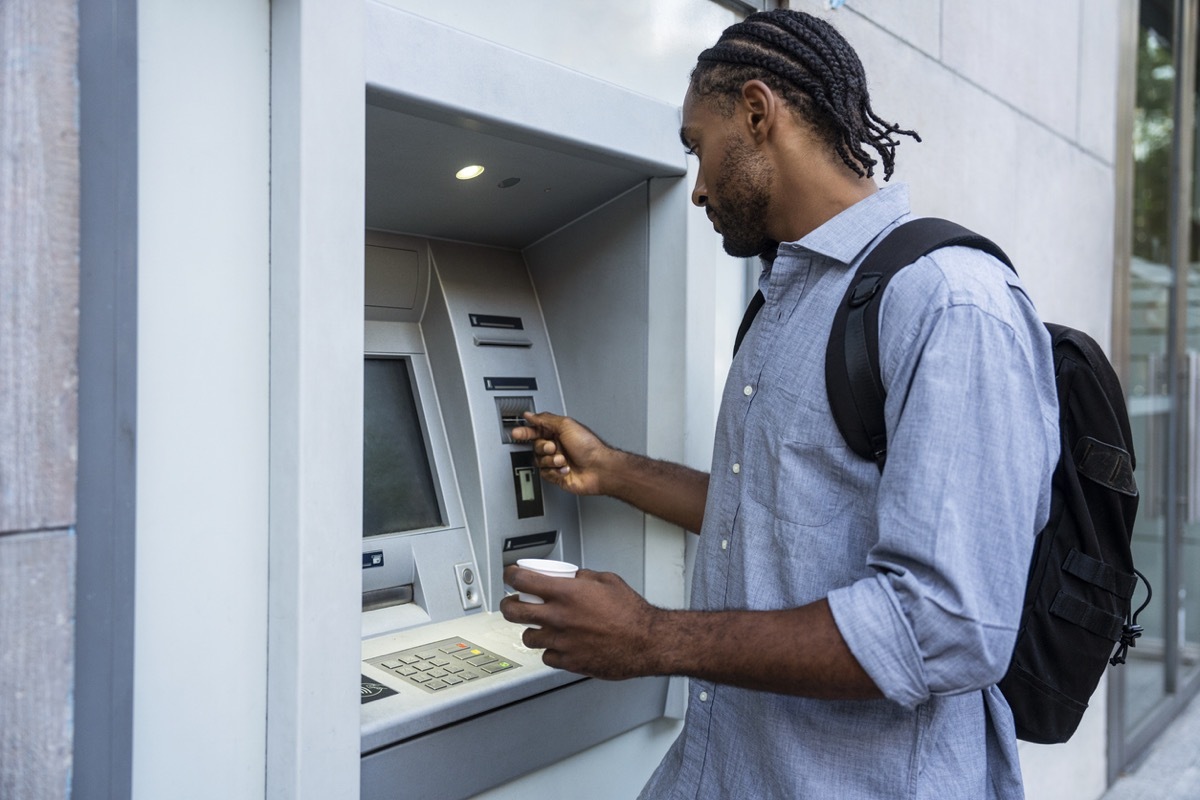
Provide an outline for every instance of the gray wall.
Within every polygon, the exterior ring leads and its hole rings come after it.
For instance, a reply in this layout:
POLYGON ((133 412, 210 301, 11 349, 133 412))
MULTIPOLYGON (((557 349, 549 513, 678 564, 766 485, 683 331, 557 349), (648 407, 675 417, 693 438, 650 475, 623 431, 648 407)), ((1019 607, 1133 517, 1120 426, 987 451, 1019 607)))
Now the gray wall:
POLYGON ((71 774, 76 465, 77 461, 78 225, 79 175, 76 72, 77 22, 75 0, 13 0, 0 4, 0 198, 0 798, 66 798, 71 774))

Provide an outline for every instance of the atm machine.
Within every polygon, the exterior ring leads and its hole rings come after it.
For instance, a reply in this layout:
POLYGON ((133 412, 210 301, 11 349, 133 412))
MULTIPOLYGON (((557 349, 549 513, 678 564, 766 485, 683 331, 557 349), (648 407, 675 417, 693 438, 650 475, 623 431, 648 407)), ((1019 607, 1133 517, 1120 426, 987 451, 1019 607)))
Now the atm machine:
POLYGON ((582 713, 603 715, 626 706, 607 726, 630 728, 663 714, 666 683, 654 680, 606 685, 543 666, 539 653, 521 643, 522 630, 495 613, 504 592, 501 570, 521 556, 551 557, 585 564, 578 500, 560 491, 544 491, 530 446, 514 443, 510 430, 523 422, 522 412, 564 408, 553 352, 528 268, 518 252, 370 231, 365 243, 366 308, 364 374, 363 646, 362 749, 364 756, 364 796, 465 796, 532 764, 524 747, 513 749, 514 740, 544 738, 532 763, 563 753, 553 743, 578 738, 575 728, 582 713), (455 789, 456 776, 428 770, 444 754, 467 752, 495 761, 492 779, 474 772, 474 785, 455 789))
POLYGON ((386 85, 368 86, 364 341, 361 797, 468 797, 563 759, 669 713, 667 679, 604 682, 549 668, 496 609, 505 592, 502 569, 522 557, 554 558, 622 575, 637 591, 645 589, 646 518, 608 498, 576 498, 542 483, 530 447, 510 437, 527 410, 574 414, 623 447, 647 447, 655 356, 651 315, 652 258, 665 231, 679 249, 686 192, 678 167, 651 167, 429 105, 386 85), (458 159, 489 161, 486 184, 455 184, 447 171, 458 159))

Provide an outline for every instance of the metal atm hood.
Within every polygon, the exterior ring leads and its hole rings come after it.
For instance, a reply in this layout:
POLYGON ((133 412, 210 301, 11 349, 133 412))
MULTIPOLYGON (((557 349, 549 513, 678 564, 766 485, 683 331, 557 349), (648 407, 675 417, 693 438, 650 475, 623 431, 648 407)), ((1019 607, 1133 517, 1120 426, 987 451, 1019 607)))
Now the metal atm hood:
POLYGON ((369 227, 520 250, 649 177, 631 169, 602 163, 541 145, 518 142, 505 137, 368 103, 366 117, 366 223, 369 227), (470 180, 457 180, 455 172, 466 165, 483 165, 484 173, 470 180))
POLYGON ((679 109, 379 3, 367 3, 365 206, 367 227, 521 250, 649 178, 685 176, 686 160, 678 141, 679 109), (470 164, 483 165, 486 172, 472 180, 456 180, 455 171, 470 164))

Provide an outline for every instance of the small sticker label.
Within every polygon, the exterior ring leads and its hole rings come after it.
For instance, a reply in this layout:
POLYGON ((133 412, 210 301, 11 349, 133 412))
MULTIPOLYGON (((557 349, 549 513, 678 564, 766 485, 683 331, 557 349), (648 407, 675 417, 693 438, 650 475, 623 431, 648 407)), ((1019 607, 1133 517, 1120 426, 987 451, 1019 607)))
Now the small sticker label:
POLYGON ((363 704, 397 694, 395 690, 378 683, 364 675, 360 674, 361 680, 361 704, 363 704))

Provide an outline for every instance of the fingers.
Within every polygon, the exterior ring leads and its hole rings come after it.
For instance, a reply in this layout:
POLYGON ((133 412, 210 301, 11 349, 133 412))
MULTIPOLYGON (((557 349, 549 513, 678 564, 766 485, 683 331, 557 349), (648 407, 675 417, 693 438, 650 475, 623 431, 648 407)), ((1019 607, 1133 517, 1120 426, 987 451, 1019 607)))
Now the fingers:
MULTIPOLYGON (((554 608, 542 603, 523 602, 517 595, 509 595, 501 600, 499 610, 507 621, 519 624, 539 626, 523 632, 522 640, 526 646, 542 650, 548 646, 547 636, 540 630, 550 626, 550 621, 554 614, 554 608)), ((561 598, 563 585, 571 582, 560 578, 549 577, 511 564, 504 572, 504 581, 507 586, 517 591, 535 595, 545 600, 555 601, 561 598)))
POLYGON ((529 412, 524 412, 524 418, 535 426, 556 433, 561 429, 563 422, 568 418, 549 412, 541 412, 537 413, 529 412))
POLYGON ((537 457, 537 465, 551 480, 555 477, 552 473, 566 474, 570 469, 565 455, 560 451, 560 447, 555 437, 566 418, 546 412, 539 414, 525 412, 526 425, 513 428, 510 433, 515 442, 532 442, 534 453, 537 457))
POLYGON ((527 441, 538 438, 551 438, 557 434, 561 428, 563 421, 567 418, 548 412, 534 413, 525 411, 524 416, 526 424, 512 429, 512 435, 515 440, 522 441, 527 441))
POLYGON ((550 577, 531 570, 524 569, 516 565, 510 565, 504 570, 503 577, 506 585, 519 592, 523 592, 535 595, 544 599, 560 596, 561 583, 565 580, 561 578, 550 577))
POLYGON ((515 595, 511 595, 502 599, 499 605, 499 609, 503 617, 509 622, 527 625, 537 625, 541 623, 536 618, 542 606, 538 604, 523 602, 515 595))
POLYGON ((527 424, 518 424, 510 430, 510 435, 514 441, 522 442, 534 440, 542 435, 540 430, 527 424))

